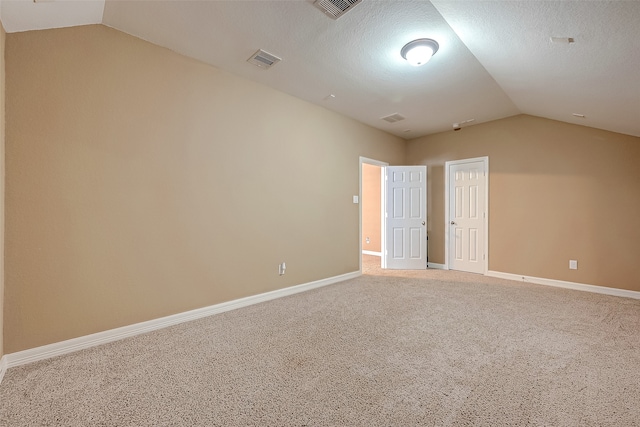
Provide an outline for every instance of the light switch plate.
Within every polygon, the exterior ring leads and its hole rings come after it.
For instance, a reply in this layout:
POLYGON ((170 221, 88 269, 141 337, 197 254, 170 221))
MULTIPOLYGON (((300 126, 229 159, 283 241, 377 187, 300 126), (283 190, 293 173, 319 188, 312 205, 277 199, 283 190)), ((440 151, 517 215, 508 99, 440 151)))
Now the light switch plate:
POLYGON ((354 204, 358 204, 359 202, 359 196, 355 195, 353 197, 353 202, 354 204))

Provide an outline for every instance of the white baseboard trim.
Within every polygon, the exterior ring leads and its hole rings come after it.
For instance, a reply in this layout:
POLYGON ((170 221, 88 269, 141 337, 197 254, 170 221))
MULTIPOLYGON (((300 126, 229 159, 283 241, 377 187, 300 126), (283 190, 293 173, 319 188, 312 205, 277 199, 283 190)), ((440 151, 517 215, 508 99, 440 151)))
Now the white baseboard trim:
POLYGON ((435 263, 431 262, 427 262, 427 268, 432 269, 436 269, 445 270, 447 269, 445 265, 446 264, 435 263))
POLYGON ((5 355, 0 365, 3 374, 6 369, 66 354, 122 339, 205 317, 272 300, 351 279, 360 276, 361 272, 357 271, 316 281, 264 293, 168 316, 123 327, 113 329, 38 347, 5 355))
POLYGON ((362 254, 366 255, 381 256, 382 256, 382 253, 380 252, 370 251, 366 250, 362 250, 362 254))
POLYGON ((488 276, 523 282, 533 283, 543 285, 564 288, 589 292, 629 298, 640 299, 640 292, 636 291, 606 287, 559 280, 520 275, 489 270, 486 274, 488 276))
POLYGON ((0 385, 1 383, 3 378, 5 374, 8 367, 8 364, 6 355, 5 355, 0 358, 0 385))

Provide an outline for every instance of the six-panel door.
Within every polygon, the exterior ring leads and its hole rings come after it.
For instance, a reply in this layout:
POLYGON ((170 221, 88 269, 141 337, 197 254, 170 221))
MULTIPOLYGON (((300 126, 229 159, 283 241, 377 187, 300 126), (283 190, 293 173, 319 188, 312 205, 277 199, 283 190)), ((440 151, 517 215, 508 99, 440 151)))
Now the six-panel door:
POLYGON ((449 226, 449 246, 450 250, 449 269, 478 273, 484 273, 484 240, 485 190, 486 180, 483 161, 474 162, 451 165, 449 169, 450 190, 449 201, 450 205, 449 210, 450 221, 449 226))
POLYGON ((386 231, 387 269, 426 269, 426 166, 395 166, 386 168, 387 190, 386 231))

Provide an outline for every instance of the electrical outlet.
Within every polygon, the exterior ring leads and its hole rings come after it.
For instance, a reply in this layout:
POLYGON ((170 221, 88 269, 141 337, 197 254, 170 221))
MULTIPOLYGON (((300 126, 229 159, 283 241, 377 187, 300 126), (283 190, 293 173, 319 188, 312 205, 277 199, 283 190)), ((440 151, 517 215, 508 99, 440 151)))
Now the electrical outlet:
POLYGON ((368 237, 366 237, 366 244, 369 244, 370 242, 370 238, 368 237))
POLYGON ((569 269, 576 270, 578 269, 578 261, 576 260, 570 260, 569 263, 569 269))
POLYGON ((286 270, 286 266, 285 262, 281 262, 283 263, 279 264, 279 275, 281 276, 285 274, 286 270))

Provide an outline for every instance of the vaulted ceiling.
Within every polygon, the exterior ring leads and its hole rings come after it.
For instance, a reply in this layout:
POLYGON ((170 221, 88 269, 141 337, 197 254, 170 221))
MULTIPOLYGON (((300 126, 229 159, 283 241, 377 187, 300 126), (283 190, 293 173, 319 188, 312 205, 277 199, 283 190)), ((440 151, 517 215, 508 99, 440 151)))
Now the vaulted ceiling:
POLYGON ((313 0, 229 0, 225 1, 147 0, 0 0, 0 18, 7 32, 12 32, 100 23, 322 106, 406 139, 452 129, 453 122, 468 126, 521 113, 638 136, 640 134, 640 1, 536 1, 363 0, 335 21, 313 5, 313 0), (428 64, 414 68, 401 57, 400 50, 407 42, 419 38, 433 38, 441 45, 437 53, 428 64), (267 70, 254 66, 246 60, 260 48, 283 60, 267 70), (392 124, 380 118, 396 113, 406 118, 392 124))

